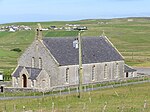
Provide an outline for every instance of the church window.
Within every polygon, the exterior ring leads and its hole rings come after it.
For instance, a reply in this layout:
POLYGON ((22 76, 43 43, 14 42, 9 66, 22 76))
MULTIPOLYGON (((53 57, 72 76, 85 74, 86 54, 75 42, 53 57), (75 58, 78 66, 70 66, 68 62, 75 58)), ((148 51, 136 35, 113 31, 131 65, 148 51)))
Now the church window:
POLYGON ((69 68, 67 68, 66 71, 66 83, 69 83, 69 68))
POLYGON ((104 66, 104 79, 107 79, 108 71, 108 67, 106 63, 104 66))
POLYGON ((35 58, 33 56, 31 62, 31 67, 34 68, 35 68, 35 58))
POLYGON ((40 56, 39 61, 39 69, 42 69, 42 58, 40 56))
POLYGON ((119 65, 120 64, 116 63, 116 69, 115 78, 118 78, 119 76, 119 65))
POLYGON ((95 79, 95 65, 93 65, 92 68, 92 78, 91 76, 93 82, 95 79))

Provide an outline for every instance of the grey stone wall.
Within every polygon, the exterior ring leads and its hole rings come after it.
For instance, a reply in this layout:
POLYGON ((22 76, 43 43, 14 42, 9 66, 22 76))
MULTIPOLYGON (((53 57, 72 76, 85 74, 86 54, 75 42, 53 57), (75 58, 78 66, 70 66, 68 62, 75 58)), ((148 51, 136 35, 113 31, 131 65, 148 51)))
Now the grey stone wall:
POLYGON ((35 88, 39 88, 42 90, 40 91, 45 91, 50 89, 51 87, 51 80, 49 79, 51 79, 48 74, 45 70, 44 71, 43 69, 37 78, 35 85, 34 89, 35 88))
POLYGON ((22 92, 20 91, 25 92, 34 92, 38 91, 38 89, 28 88, 18 88, 8 87, 4 87, 4 92, 16 92, 14 93, 18 92, 22 92))
POLYGON ((59 67, 58 69, 59 66, 57 62, 57 60, 55 60, 55 59, 46 47, 44 47, 44 44, 40 44, 41 47, 38 48, 42 50, 39 51, 41 58, 42 56, 42 60, 43 64, 42 63, 43 66, 42 67, 49 75, 50 78, 51 76, 51 82, 50 80, 51 84, 49 85, 54 86, 58 85, 58 77, 59 73, 58 75, 59 71, 59 67))
POLYGON ((49 75, 50 78, 51 76, 51 84, 49 85, 53 86, 57 86, 58 84, 58 70, 59 72, 57 61, 55 61, 55 60, 51 54, 48 50, 44 45, 42 42, 42 39, 41 41, 37 40, 35 40, 32 44, 24 53, 19 60, 18 64, 21 66, 31 67, 31 63, 32 65, 31 61, 33 56, 35 60, 35 68, 39 68, 39 58, 43 59, 42 60, 42 69, 44 69, 49 75))
MULTIPOLYGON (((107 81, 112 80, 124 78, 124 61, 116 61, 112 62, 98 63, 88 64, 84 64, 83 67, 83 84, 99 82, 103 81, 107 81), (107 73, 107 77, 108 78, 104 79, 104 67, 106 63, 108 68, 107 73), (119 73, 117 78, 115 77, 114 77, 116 72, 115 71, 116 63, 118 63, 118 69, 119 67, 118 73, 119 73), (95 67, 95 72, 94 70, 95 75, 93 76, 95 77, 93 81, 92 78, 92 68, 93 64, 95 67)), ((59 75, 58 79, 59 81, 58 85, 61 85, 65 86, 78 84, 78 65, 71 65, 69 66, 65 66, 59 67, 60 71, 59 69, 59 75), (69 68, 69 83, 66 83, 66 69, 69 68)))
POLYGON ((0 86, 11 87, 12 87, 12 82, 10 81, 0 81, 0 86))
POLYGON ((60 66, 59 69, 59 78, 58 76, 59 84, 57 85, 73 85, 78 84, 78 65, 72 65, 68 66, 60 66), (69 83, 66 83, 66 69, 69 68, 69 74, 68 72, 69 76, 69 78, 68 76, 69 80, 69 83))

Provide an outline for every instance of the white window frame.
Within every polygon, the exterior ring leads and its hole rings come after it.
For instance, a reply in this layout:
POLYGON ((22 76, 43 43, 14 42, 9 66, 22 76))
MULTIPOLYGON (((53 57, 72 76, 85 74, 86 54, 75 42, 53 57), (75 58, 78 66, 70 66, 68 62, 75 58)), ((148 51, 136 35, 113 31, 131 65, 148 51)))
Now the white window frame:
POLYGON ((104 66, 104 79, 107 79, 108 77, 108 65, 106 63, 104 66))
POLYGON ((42 59, 43 58, 39 57, 39 69, 42 69, 42 59))
POLYGON ((115 78, 119 78, 119 63, 116 63, 115 74, 115 78))
POLYGON ((66 68, 65 81, 67 83, 69 83, 69 68, 66 68))
POLYGON ((34 68, 35 68, 35 57, 32 57, 31 62, 31 67, 34 68))
POLYGON ((92 81, 95 81, 95 65, 93 65, 92 68, 92 72, 91 77, 92 81))

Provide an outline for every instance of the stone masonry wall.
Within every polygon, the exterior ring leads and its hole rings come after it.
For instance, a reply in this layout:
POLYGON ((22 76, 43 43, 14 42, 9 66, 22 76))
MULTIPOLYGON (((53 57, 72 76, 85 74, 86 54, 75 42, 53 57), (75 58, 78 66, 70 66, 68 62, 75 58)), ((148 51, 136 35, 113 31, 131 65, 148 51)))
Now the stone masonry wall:
MULTIPOLYGON (((88 64, 84 64, 83 67, 83 84, 99 82, 103 81, 107 81, 116 79, 116 77, 114 77, 116 73, 115 70, 116 64, 117 62, 119 67, 118 74, 119 74, 118 79, 120 79, 124 78, 124 68, 123 70, 124 65, 124 61, 116 61, 112 62, 98 63, 88 64), (107 77, 108 78, 104 79, 104 67, 106 63, 107 65, 107 69, 108 67, 107 73, 107 77), (95 66, 94 75, 95 73, 94 77, 94 80, 92 80, 92 68, 93 64, 95 66)), ((75 85, 79 83, 78 78, 78 65, 72 65, 68 66, 63 66, 58 68, 60 68, 59 73, 59 78, 58 76, 59 84, 57 85, 62 85, 66 86, 71 85, 75 85), (69 68, 69 83, 66 82, 66 69, 69 68)))
POLYGON ((32 65, 31 61, 33 56, 35 60, 35 68, 39 68, 39 58, 43 59, 42 60, 42 69, 44 69, 49 75, 50 78, 51 76, 51 86, 55 86, 59 84, 56 83, 58 83, 57 78, 58 80, 57 76, 58 78, 58 71, 59 71, 57 62, 55 61, 54 60, 52 56, 48 50, 44 45, 42 42, 42 40, 38 41, 40 40, 35 40, 32 44, 24 53, 19 60, 18 64, 21 66, 31 67, 31 63, 32 65))

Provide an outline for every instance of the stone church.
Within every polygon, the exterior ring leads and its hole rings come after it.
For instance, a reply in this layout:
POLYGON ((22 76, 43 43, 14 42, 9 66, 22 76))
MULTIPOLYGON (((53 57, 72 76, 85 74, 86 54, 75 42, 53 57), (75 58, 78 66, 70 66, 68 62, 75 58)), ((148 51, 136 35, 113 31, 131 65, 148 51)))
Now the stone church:
MULTIPOLYGON (((73 47, 73 42, 75 39, 75 37, 57 37, 45 38, 47 37, 42 38, 42 29, 39 27, 37 30, 37 34, 35 39, 31 45, 27 48, 18 61, 18 65, 12 74, 12 81, 13 87, 18 88, 30 88, 47 91, 57 87, 62 87, 74 85, 79 85, 79 73, 78 75, 79 67, 79 54, 78 49, 73 47)), ((85 84, 93 83, 112 80, 122 79, 128 77, 134 77, 135 75, 134 70, 128 66, 126 66, 123 57, 108 39, 106 36, 102 36, 98 37, 82 37, 82 44, 83 76, 82 83, 85 84)))

